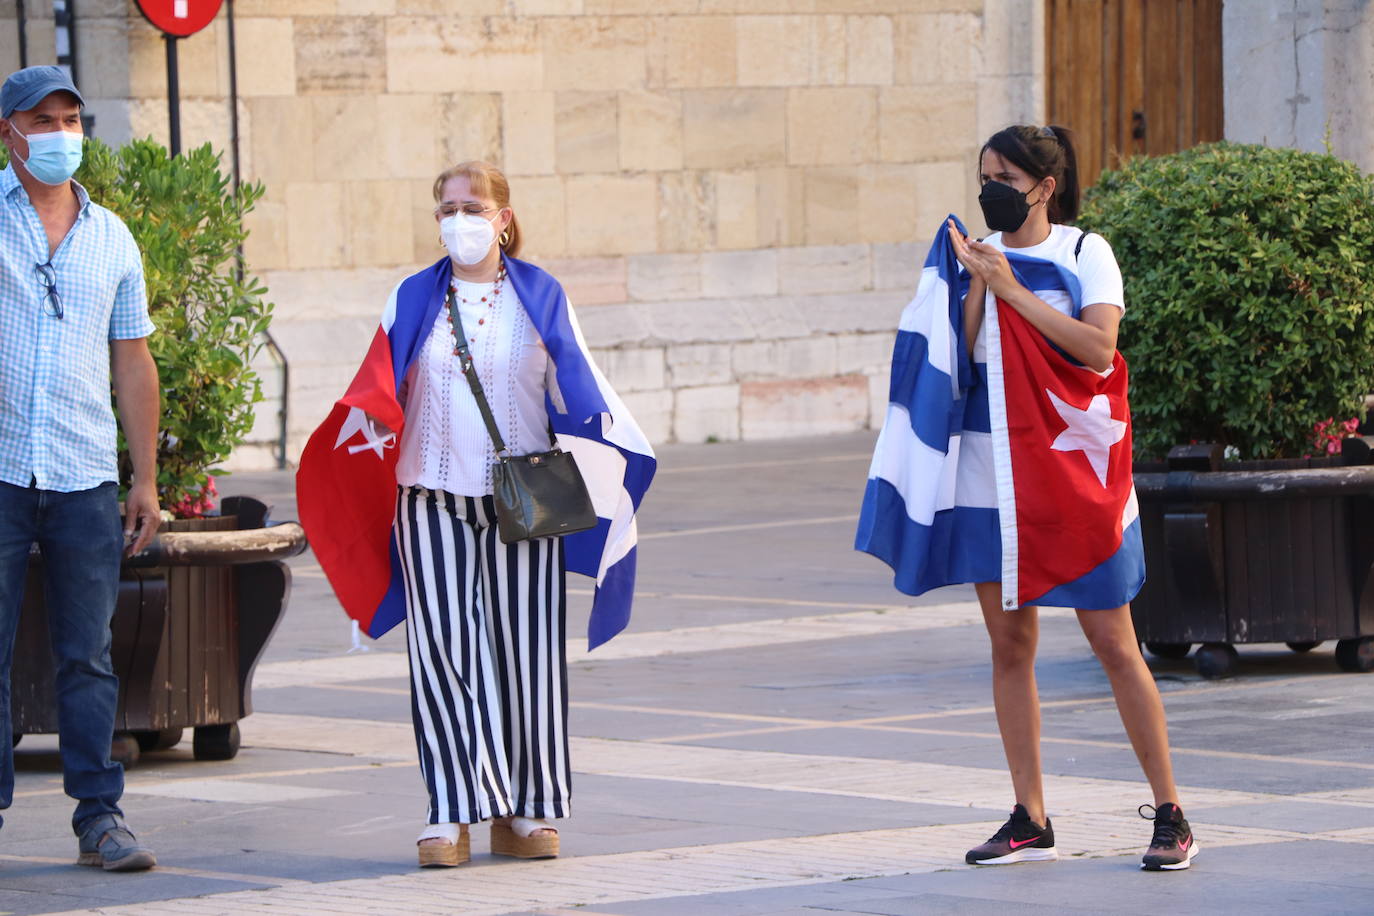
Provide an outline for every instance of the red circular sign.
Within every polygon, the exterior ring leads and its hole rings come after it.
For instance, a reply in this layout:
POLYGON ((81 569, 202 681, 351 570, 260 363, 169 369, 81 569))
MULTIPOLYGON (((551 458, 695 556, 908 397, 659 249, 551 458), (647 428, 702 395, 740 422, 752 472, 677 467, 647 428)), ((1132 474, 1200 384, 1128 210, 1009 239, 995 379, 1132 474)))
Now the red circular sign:
POLYGON ((145 17, 155 26, 164 32, 177 37, 187 37, 203 29, 213 21, 222 6, 223 0, 136 0, 136 4, 145 17))

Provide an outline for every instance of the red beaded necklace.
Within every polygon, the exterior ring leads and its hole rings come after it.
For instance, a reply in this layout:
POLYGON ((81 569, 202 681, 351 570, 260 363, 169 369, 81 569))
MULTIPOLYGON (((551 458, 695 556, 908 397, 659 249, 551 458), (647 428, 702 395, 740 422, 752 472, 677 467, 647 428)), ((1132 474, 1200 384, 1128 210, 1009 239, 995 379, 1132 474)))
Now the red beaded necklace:
MULTIPOLYGON (((458 292, 460 282, 455 278, 452 284, 454 293, 461 303, 469 306, 486 303, 488 309, 493 309, 501 293, 503 281, 506 277, 505 267, 503 263, 495 279, 492 290, 475 301, 467 299, 458 292)), ((457 330, 453 325, 452 315, 448 314, 447 319, 456 342, 457 330)), ((485 315, 478 320, 478 325, 483 325, 485 321, 485 315)), ((477 338, 471 337, 470 342, 475 343, 477 338)), ((454 353, 458 355, 456 343, 454 353)))

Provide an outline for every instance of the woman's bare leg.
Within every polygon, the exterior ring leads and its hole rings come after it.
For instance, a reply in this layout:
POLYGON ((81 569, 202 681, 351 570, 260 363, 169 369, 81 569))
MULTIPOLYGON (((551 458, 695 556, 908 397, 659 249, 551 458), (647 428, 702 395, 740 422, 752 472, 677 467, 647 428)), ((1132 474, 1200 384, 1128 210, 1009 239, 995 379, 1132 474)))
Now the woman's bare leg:
POLYGON ((1000 732, 1017 802, 1023 806, 1033 821, 1041 825, 1046 823, 1040 751, 1040 712, 1034 665, 1038 641, 1038 613, 1034 606, 1008 612, 1001 610, 1001 583, 977 583, 975 587, 991 642, 994 702, 1000 732))
POLYGON ((1178 803, 1170 756, 1165 713, 1158 689, 1139 649, 1128 605, 1110 610, 1079 610, 1077 614, 1081 627, 1110 681, 1120 717, 1153 793, 1156 807, 1166 802, 1178 803))

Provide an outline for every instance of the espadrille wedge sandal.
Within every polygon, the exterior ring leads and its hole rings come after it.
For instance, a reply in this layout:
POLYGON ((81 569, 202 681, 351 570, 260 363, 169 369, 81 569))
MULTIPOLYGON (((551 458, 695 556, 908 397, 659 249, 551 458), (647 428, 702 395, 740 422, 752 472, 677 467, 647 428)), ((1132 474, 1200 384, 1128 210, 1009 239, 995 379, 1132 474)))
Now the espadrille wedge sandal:
POLYGON ((493 854, 527 859, 557 857, 559 853, 559 837, 557 829, 543 820, 517 816, 493 820, 491 830, 491 849, 493 854))
POLYGON ((426 826, 417 839, 418 863, 420 867, 451 867, 460 865, 470 860, 470 839, 468 825, 464 824, 445 823, 426 826), (439 843, 425 843, 426 840, 445 840, 439 843))

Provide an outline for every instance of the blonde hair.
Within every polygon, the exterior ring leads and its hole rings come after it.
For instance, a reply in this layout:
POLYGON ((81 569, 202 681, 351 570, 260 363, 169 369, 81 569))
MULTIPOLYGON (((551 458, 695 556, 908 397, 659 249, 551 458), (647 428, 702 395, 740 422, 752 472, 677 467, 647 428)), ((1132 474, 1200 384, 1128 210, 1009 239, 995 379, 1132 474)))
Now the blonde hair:
MULTIPOLYGON (((510 208, 510 194, 508 180, 500 169, 488 162, 477 160, 468 160, 457 164, 441 172, 435 180, 433 187, 433 196, 436 204, 440 202, 443 187, 447 181, 457 177, 466 178, 474 196, 492 200, 500 208, 510 208)), ((499 243, 503 252, 512 257, 518 256, 522 241, 518 222, 512 209, 510 222, 499 243)))

